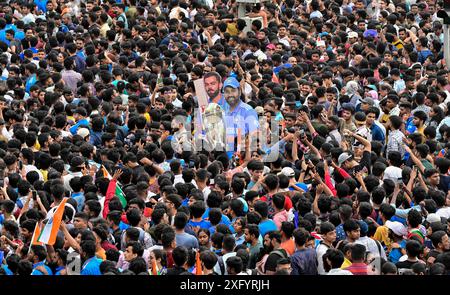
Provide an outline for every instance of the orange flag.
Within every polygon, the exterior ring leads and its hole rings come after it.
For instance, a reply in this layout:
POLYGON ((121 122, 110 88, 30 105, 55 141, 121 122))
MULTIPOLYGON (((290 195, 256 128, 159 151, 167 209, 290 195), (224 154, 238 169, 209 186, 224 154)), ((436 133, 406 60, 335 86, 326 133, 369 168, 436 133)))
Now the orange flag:
POLYGON ((194 274, 198 275, 202 275, 203 274, 202 269, 202 267, 200 257, 200 253, 201 252, 197 251, 196 256, 196 264, 195 262, 196 269, 196 273, 194 274))
POLYGON ((158 270, 157 266, 156 259, 153 259, 152 262, 152 275, 158 275, 158 270))
POLYGON ((281 120, 280 124, 281 122, 281 125, 283 131, 286 127, 286 123, 284 119, 282 120, 281 120))
POLYGON ((102 168, 103 176, 109 180, 113 179, 112 178, 111 176, 104 166, 102 164, 101 170, 102 168))

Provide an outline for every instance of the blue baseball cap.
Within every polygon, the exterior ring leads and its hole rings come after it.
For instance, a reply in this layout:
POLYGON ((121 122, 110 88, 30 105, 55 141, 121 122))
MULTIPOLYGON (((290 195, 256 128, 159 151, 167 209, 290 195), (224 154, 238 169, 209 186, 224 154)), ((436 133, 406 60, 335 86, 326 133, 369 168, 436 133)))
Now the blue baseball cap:
POLYGON ((224 81, 223 88, 225 89, 227 87, 231 87, 235 89, 238 89, 240 86, 240 84, 237 79, 233 77, 229 77, 224 81))

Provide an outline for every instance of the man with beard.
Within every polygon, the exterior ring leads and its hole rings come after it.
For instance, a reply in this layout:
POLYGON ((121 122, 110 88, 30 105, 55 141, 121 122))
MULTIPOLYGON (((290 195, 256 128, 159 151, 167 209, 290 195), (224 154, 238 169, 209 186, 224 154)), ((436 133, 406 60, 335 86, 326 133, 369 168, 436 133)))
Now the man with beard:
POLYGON ((356 131, 357 128, 354 122, 353 117, 354 112, 355 114, 355 109, 353 104, 349 103, 343 103, 342 106, 342 110, 341 114, 342 120, 342 129, 347 129, 353 132, 356 131))
MULTIPOLYGON (((234 146, 234 138, 252 133, 258 130, 259 124, 258 117, 255 110, 249 105, 241 101, 240 96, 241 96, 240 85, 236 78, 231 77, 224 81, 224 96, 226 103, 224 107, 227 142, 228 146, 232 145, 233 147, 232 151, 235 151, 234 146)), ((232 150, 226 149, 230 151, 232 150)))
POLYGON ((273 231, 268 233, 264 237, 264 247, 265 251, 269 254, 266 261, 264 265, 264 270, 266 275, 271 275, 275 274, 278 261, 283 258, 288 258, 289 256, 285 249, 281 249, 281 234, 277 231, 273 231))
POLYGON ((209 72, 204 75, 204 81, 205 89, 209 98, 209 103, 217 103, 220 107, 224 108, 226 102, 221 92, 222 86, 222 79, 220 75, 216 72, 209 72))
POLYGON ((174 118, 171 124, 172 129, 174 132, 172 139, 172 146, 175 152, 180 154, 184 151, 192 151, 193 149, 191 145, 190 136, 189 132, 186 128, 186 123, 187 125, 186 118, 187 120, 186 112, 180 111, 174 118))
POLYGON ((249 259, 248 268, 253 270, 256 266, 257 259, 263 246, 259 238, 260 235, 258 226, 255 224, 249 224, 245 230, 244 232, 245 240, 250 245, 249 248, 249 255, 250 255, 249 259))

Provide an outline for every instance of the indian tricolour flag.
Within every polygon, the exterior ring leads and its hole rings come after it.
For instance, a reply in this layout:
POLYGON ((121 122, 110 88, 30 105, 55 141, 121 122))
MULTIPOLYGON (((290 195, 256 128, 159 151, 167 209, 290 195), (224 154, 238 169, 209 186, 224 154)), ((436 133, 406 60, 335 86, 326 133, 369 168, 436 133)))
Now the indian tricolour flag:
POLYGON ((68 199, 64 198, 59 205, 52 215, 50 217, 45 225, 41 231, 41 232, 37 240, 39 242, 49 245, 54 245, 60 226, 65 208, 65 205, 68 199))
MULTIPOLYGON (((116 180, 115 194, 119 199, 124 209, 126 207, 127 203, 125 196, 118 182, 116 180)), ((106 178, 111 181, 112 178, 110 174, 107 170, 103 164, 101 168, 102 169, 103 175, 106 178)))
POLYGON ((112 178, 108 171, 107 170, 103 164, 101 168, 102 169, 103 175, 103 176, 109 180, 113 179, 112 178))
POLYGON ((118 197, 121 203, 123 208, 125 208, 127 204, 127 203, 124 192, 122 190, 118 183, 116 181, 115 196, 118 197))
POLYGON ((28 250, 28 254, 29 254, 31 250, 31 246, 36 245, 44 246, 43 245, 45 244, 41 242, 38 242, 38 237, 40 236, 41 230, 41 226, 40 222, 36 222, 35 228, 33 232, 33 235, 31 240, 31 244, 28 250))

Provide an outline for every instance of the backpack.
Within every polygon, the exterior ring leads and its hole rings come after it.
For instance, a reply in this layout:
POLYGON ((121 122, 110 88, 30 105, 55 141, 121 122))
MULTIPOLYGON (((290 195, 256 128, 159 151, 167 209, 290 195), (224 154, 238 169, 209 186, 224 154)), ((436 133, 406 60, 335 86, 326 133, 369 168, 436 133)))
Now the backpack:
POLYGON ((221 275, 224 275, 225 273, 225 265, 223 260, 223 256, 218 256, 218 261, 221 273, 221 275))
POLYGON ((273 254, 275 254, 281 257, 280 259, 287 258, 289 257, 289 255, 285 255, 283 251, 279 250, 274 250, 268 255, 273 254))
POLYGON ((265 269, 265 264, 268 258, 271 254, 275 254, 279 256, 280 257, 279 259, 287 258, 289 257, 288 253, 286 256, 283 251, 279 250, 274 250, 268 254, 264 255, 264 256, 256 265, 256 274, 263 275, 265 275, 266 270, 265 269))
POLYGON ((126 16, 125 16, 121 14, 121 16, 120 14, 117 18, 118 21, 122 21, 124 24, 128 22, 127 21, 126 16))

